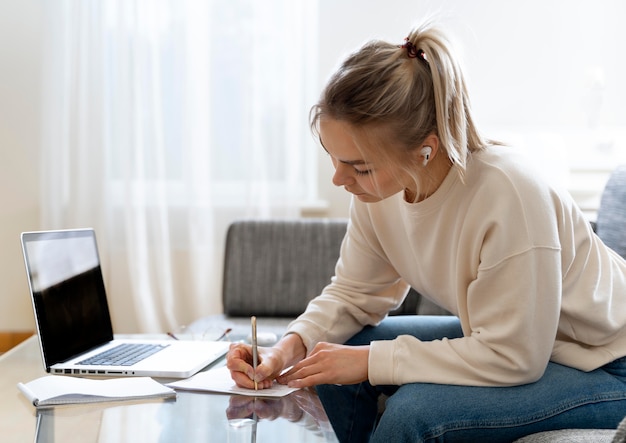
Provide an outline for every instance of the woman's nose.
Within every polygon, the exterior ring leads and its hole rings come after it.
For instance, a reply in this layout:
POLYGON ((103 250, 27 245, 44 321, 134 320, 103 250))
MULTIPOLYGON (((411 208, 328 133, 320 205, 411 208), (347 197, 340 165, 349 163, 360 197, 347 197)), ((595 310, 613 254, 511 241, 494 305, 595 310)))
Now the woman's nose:
POLYGON ((332 183, 336 186, 342 186, 349 185, 354 183, 354 178, 346 166, 340 163, 335 166, 335 172, 332 179, 332 183))

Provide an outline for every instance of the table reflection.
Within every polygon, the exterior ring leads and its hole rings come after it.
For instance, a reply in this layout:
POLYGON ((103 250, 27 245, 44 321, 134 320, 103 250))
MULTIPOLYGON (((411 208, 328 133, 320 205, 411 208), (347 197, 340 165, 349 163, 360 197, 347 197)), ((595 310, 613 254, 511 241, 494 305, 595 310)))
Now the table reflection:
POLYGON ((266 420, 272 421, 282 419, 299 425, 328 441, 328 436, 333 434, 331 426, 317 395, 312 391, 303 389, 282 397, 267 397, 259 398, 243 396, 231 396, 226 411, 226 415, 230 424, 239 423, 239 420, 249 420, 253 423, 266 420))
POLYGON ((279 398, 261 398, 190 392, 178 392, 176 400, 148 402, 123 402, 65 406, 37 411, 37 425, 35 443, 69 442, 144 442, 157 443, 198 441, 235 442, 259 442, 295 441, 305 443, 337 442, 327 417, 315 392, 304 389, 279 398))

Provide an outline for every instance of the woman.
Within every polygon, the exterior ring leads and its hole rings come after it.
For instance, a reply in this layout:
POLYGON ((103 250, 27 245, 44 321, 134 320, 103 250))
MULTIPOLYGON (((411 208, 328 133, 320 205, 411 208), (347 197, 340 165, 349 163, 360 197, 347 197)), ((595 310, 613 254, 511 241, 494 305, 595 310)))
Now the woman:
POLYGON ((569 195, 543 181, 515 150, 482 138, 473 123, 463 73, 444 34, 427 25, 413 30, 402 46, 373 40, 348 57, 329 82, 312 113, 312 125, 336 168, 332 183, 354 194, 348 228, 332 282, 289 327, 286 335, 272 348, 262 349, 256 373, 251 367, 249 346, 233 345, 226 360, 234 380, 241 386, 252 387, 255 378, 262 389, 277 380, 295 387, 315 386, 340 441, 509 441, 537 431, 564 428, 615 428, 626 413, 626 313, 626 262, 601 242, 569 195), (410 286, 456 315, 448 317, 385 317, 400 305, 410 286), (377 419, 379 394, 388 395, 384 413, 377 419))

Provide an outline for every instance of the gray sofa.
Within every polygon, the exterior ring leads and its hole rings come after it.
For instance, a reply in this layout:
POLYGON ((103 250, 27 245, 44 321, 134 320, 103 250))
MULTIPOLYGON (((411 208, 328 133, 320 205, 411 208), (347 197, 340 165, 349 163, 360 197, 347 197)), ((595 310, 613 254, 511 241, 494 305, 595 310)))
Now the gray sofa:
MULTIPOLYGON (((282 334, 291 320, 304 311, 309 301, 317 295, 330 281, 347 226, 347 219, 276 219, 272 220, 239 220, 230 225, 226 234, 222 288, 223 314, 202 318, 188 327, 191 331, 199 335, 206 329, 219 330, 232 329, 231 338, 245 338, 249 334, 251 314, 258 318, 258 328, 260 332, 282 334)), ((448 315, 450 314, 411 289, 402 306, 391 314, 448 315)))
MULTIPOLYGON (((279 337, 291 320, 304 310, 309 300, 316 296, 330 280, 347 225, 347 220, 311 219, 292 220, 244 220, 233 223, 228 230, 225 247, 225 259, 222 291, 224 315, 206 317, 194 323, 191 328, 199 331, 209 328, 232 329, 232 339, 247 339, 250 329, 250 315, 257 315, 259 332, 279 337)), ((594 229, 606 244, 626 257, 626 166, 615 169, 604 190, 594 229)), ((553 442, 626 442, 626 422, 621 423, 619 430, 563 430, 540 433, 525 437, 517 442, 524 443, 553 442)), ((445 315, 450 314, 411 289, 403 305, 392 315, 445 315)))

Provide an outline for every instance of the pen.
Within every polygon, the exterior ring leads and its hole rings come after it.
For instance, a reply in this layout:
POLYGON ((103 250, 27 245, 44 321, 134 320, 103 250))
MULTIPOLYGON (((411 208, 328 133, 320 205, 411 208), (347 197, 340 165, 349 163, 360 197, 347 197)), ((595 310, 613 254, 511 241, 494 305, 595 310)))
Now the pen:
POLYGON ((256 443, 258 418, 256 411, 256 398, 255 396, 253 402, 254 406, 253 419, 252 432, 251 439, 251 443, 256 443))
POLYGON ((254 382, 255 390, 258 390, 258 384, 256 380, 256 372, 258 361, 257 333, 256 317, 252 315, 251 320, 252 333, 251 337, 253 368, 255 373, 255 377, 254 382))
POLYGON ((216 339, 216 341, 220 341, 225 338, 228 338, 228 334, 232 331, 232 328, 227 328, 221 336, 216 339))

